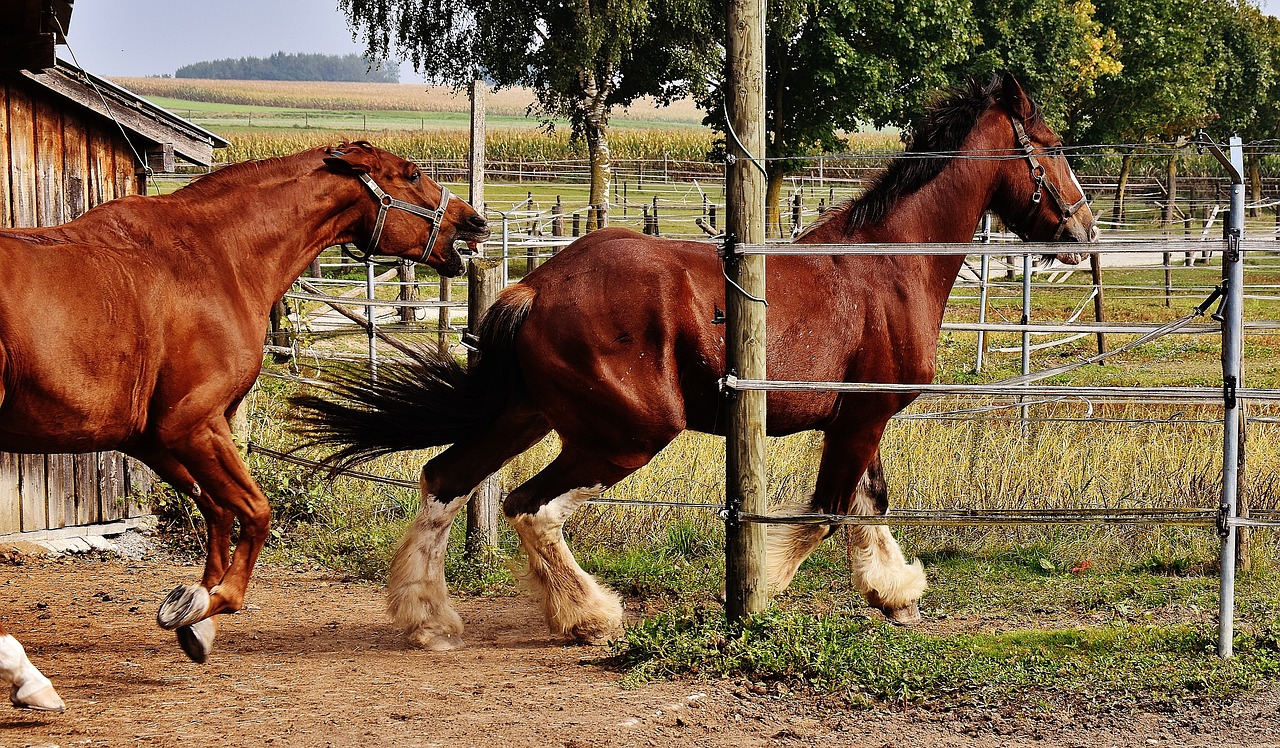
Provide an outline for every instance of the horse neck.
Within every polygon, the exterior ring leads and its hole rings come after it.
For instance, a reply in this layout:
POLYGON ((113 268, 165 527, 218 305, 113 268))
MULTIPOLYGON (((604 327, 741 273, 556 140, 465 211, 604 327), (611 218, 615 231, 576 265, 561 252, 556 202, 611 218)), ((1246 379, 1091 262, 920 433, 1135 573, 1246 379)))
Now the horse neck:
MULTIPOLYGON (((952 159, 936 177, 914 192, 900 197, 884 219, 850 228, 840 215, 822 224, 799 241, 807 243, 961 243, 971 241, 979 220, 990 205, 996 190, 1001 161, 952 159)), ((891 266, 878 272, 894 272, 899 282, 921 283, 920 293, 932 301, 939 320, 964 257, 952 255, 901 255, 883 257, 878 260, 891 266)), ((865 272, 865 257, 840 257, 848 262, 837 263, 851 273, 865 272)), ((964 150, 978 150, 1005 146, 981 142, 986 139, 976 135, 966 142, 964 150)))
POLYGON ((368 197, 356 180, 316 169, 314 163, 290 164, 293 159, 282 159, 271 172, 264 169, 259 179, 237 186, 233 184, 218 185, 221 189, 203 190, 187 188, 167 197, 173 203, 183 207, 185 237, 207 237, 210 252, 214 252, 258 302, 269 305, 281 297, 324 248, 354 240, 353 225, 361 214, 359 199, 368 197))

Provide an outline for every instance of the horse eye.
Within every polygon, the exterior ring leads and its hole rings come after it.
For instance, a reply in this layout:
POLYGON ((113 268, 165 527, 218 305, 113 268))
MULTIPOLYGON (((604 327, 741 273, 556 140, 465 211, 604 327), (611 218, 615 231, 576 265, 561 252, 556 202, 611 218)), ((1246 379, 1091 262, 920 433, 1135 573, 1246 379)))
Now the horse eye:
POLYGON ((421 176, 420 172, 413 172, 408 178, 411 183, 416 183, 420 180, 420 176, 421 176))

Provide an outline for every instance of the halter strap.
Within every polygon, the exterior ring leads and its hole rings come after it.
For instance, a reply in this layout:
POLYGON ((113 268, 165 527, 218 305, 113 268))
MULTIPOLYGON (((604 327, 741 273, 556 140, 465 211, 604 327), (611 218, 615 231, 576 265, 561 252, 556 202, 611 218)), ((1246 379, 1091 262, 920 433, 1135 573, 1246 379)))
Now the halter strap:
POLYGON ((1029 164, 1031 175, 1035 188, 1031 198, 1031 203, 1026 210, 1020 223, 1029 227, 1042 197, 1042 192, 1047 190, 1052 198, 1059 212, 1060 220, 1052 241, 1058 241, 1063 233, 1068 222, 1074 214, 1087 205, 1087 199, 1082 192, 1082 198, 1074 203, 1067 203, 1060 192, 1048 177, 1045 169, 1036 156, 1034 145, 1025 130, 1023 123, 1010 113, 1010 120, 1017 139, 1029 164))
POLYGON ((441 199, 437 208, 430 209, 395 198, 381 189, 367 173, 359 172, 358 176, 378 201, 379 207, 368 249, 363 253, 363 257, 356 256, 357 261, 366 261, 375 253, 384 227, 386 216, 390 209, 397 209, 417 215, 430 222, 432 226, 431 232, 425 247, 423 259, 430 255, 440 231, 447 208, 452 197, 450 190, 441 184, 441 199))

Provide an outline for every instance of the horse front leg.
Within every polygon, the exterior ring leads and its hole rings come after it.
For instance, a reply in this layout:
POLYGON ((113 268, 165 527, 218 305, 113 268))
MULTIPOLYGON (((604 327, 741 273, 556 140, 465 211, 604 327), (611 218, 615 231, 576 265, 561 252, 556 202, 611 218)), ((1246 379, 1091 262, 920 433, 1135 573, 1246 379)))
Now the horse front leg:
MULTIPOLYGON (((781 506, 775 513, 782 515, 800 513, 859 514, 884 514, 888 511, 887 488, 878 449, 880 431, 843 436, 826 435, 815 493, 808 502, 781 506)), ((919 620, 918 601, 927 586, 927 579, 921 562, 908 563, 888 527, 883 525, 851 525, 849 534, 853 544, 852 571, 855 585, 871 606, 879 609, 893 622, 906 624, 919 620)), ((800 564, 836 529, 836 525, 775 525, 770 527, 768 537, 769 588, 776 593, 785 589, 790 584, 800 564)))
POLYGON ((47 711, 65 711, 65 704, 59 696, 50 681, 30 662, 22 645, 0 625, 0 683, 10 686, 10 700, 13 707, 47 711))
POLYGON ((206 564, 206 577, 200 585, 180 585, 166 598, 157 614, 157 622, 164 628, 178 630, 184 650, 194 661, 203 662, 211 648, 216 626, 211 616, 240 611, 252 571, 269 531, 270 509, 267 499, 254 481, 236 448, 225 420, 219 420, 196 432, 190 439, 173 448, 174 454, 194 479, 195 493, 218 509, 210 517, 211 555, 206 564), (229 540, 230 523, 225 518, 229 516, 240 522, 240 539, 220 579, 211 578, 223 566, 218 545, 229 540))

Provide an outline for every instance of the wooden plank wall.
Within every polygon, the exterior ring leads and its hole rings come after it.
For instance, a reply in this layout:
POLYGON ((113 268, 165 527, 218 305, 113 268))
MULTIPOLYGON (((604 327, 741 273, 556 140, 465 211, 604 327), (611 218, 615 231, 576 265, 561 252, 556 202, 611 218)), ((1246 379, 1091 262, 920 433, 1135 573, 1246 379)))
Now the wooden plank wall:
MULTIPOLYGON (((50 226, 69 221, 101 202, 138 192, 139 183, 132 152, 113 124, 87 119, 85 113, 13 76, 0 76, 0 227, 50 226)), ((150 490, 154 476, 143 465, 115 451, 80 455, 15 455, 0 453, 0 534, 90 524, 146 514, 150 509, 134 500, 150 490)))

